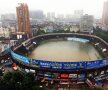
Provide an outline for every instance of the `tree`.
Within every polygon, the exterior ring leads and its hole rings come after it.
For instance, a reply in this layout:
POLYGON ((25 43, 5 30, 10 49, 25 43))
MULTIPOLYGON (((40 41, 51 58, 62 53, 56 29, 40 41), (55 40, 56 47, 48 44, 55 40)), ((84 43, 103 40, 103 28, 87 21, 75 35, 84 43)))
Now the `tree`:
POLYGON ((8 72, 3 75, 3 80, 7 82, 11 80, 13 72, 12 74, 12 72, 8 72))
POLYGON ((18 83, 16 82, 22 82, 24 77, 24 74, 22 72, 18 71, 14 71, 12 76, 12 80, 13 78, 14 82, 18 83))
POLYGON ((45 31, 43 30, 38 30, 37 33, 37 35, 45 34, 45 31))
POLYGON ((0 76, 3 76, 3 73, 1 68, 0 71, 0 76))
POLYGON ((96 88, 90 88, 87 90, 103 90, 103 89, 99 87, 94 87, 96 88))
POLYGON ((95 28, 94 29, 93 34, 101 38, 107 42, 108 42, 108 31, 103 31, 101 28, 97 27, 95 28))
POLYGON ((20 71, 15 71, 11 72, 8 72, 3 75, 3 77, 0 77, 0 90, 45 90, 45 88, 40 87, 40 84, 37 84, 35 80, 34 74, 32 73, 24 73, 20 71))
POLYGON ((45 87, 34 86, 33 85, 32 90, 46 90, 45 87))

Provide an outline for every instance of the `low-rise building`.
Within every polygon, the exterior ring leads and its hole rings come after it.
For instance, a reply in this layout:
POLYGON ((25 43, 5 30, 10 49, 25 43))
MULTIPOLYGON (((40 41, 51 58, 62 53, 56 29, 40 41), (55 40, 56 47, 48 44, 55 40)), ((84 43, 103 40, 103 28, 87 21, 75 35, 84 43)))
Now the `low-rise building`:
POLYGON ((8 37, 10 37, 10 33, 9 28, 6 28, 0 27, 0 37, 10 38, 8 37))
POLYGON ((10 38, 10 34, 16 33, 16 31, 15 27, 0 27, 0 37, 9 38, 10 38))
POLYGON ((79 25, 71 25, 70 28, 70 32, 78 32, 79 30, 79 25))

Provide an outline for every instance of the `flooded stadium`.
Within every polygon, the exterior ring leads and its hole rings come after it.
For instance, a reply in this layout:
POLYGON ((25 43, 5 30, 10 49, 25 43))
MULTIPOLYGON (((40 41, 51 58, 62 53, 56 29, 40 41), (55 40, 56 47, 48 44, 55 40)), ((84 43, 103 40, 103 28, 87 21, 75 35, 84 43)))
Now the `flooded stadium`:
POLYGON ((41 60, 54 61, 70 62, 83 61, 90 61, 99 59, 103 59, 102 58, 98 52, 90 42, 85 42, 87 43, 77 41, 69 40, 45 40, 47 41, 42 41, 38 47, 34 49, 32 53, 29 56, 30 58, 35 59, 41 60))

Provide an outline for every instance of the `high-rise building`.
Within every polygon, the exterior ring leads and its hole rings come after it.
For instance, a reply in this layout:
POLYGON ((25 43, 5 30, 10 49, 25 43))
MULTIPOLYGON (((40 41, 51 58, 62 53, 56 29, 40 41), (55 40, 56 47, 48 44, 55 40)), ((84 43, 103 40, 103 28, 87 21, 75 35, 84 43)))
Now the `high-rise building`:
POLYGON ((9 13, 11 14, 3 14, 2 13, 1 18, 2 22, 4 20, 15 20, 15 14, 9 13))
POLYGON ((32 33, 31 35, 30 26, 29 13, 29 12, 27 4, 21 3, 20 2, 19 6, 16 7, 17 17, 18 28, 18 32, 23 33, 27 35, 27 37, 31 37, 32 33))
POLYGON ((93 29, 93 25, 94 21, 93 15, 89 15, 87 14, 83 16, 82 15, 80 22, 80 32, 88 33, 92 33, 93 29))
POLYGON ((57 17, 58 18, 60 19, 64 19, 64 15, 62 14, 58 14, 57 17))
POLYGON ((105 1, 104 4, 103 9, 102 22, 103 24, 107 26, 108 24, 108 1, 105 1))
POLYGON ((51 18, 50 12, 47 12, 46 18, 49 19, 51 18))
POLYGON ((10 13, 6 14, 2 14, 1 17, 2 26, 5 27, 16 27, 16 18, 14 13, 10 13))
POLYGON ((74 13, 74 17, 77 18, 81 18, 83 15, 83 10, 75 10, 74 13))
POLYGON ((55 12, 48 12, 46 17, 47 17, 48 20, 54 21, 55 19, 55 12))
POLYGON ((51 14, 52 18, 55 18, 55 12, 52 12, 52 16, 51 14))
POLYGON ((42 10, 38 10, 34 11, 30 11, 30 18, 35 19, 44 19, 45 18, 44 14, 42 10))

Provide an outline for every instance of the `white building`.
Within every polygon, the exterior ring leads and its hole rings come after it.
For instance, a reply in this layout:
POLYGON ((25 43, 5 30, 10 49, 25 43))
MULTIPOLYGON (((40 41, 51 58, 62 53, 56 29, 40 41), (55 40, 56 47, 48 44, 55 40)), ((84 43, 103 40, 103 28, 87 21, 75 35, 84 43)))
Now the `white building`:
POLYGON ((9 44, 0 42, 0 53, 9 48, 11 46, 9 44))
POLYGON ((72 19, 73 17, 73 15, 71 14, 67 14, 65 18, 68 19, 72 19))
POLYGON ((48 26, 44 28, 45 33, 46 32, 49 32, 50 33, 54 31, 54 30, 53 26, 48 26))
POLYGON ((83 15, 83 10, 75 10, 74 13, 74 17, 77 18, 81 18, 83 15))
POLYGON ((15 20, 16 19, 15 14, 9 13, 11 14, 2 14, 1 16, 1 20, 15 20))
POLYGON ((59 19, 64 19, 64 15, 62 14, 58 14, 57 17, 59 19))
POLYGON ((31 11, 29 12, 30 16, 30 18, 32 18, 34 20, 41 20, 45 18, 45 16, 42 10, 37 10, 35 11, 31 11))
POLYGON ((87 15, 82 16, 80 22, 80 32, 88 33, 92 33, 93 29, 93 24, 94 20, 92 15, 85 14, 87 15))
POLYGON ((9 30, 10 33, 16 33, 16 31, 15 27, 10 27, 9 30))
POLYGON ((46 18, 51 21, 54 21, 56 17, 55 16, 55 12, 48 12, 46 18))
POLYGON ((8 37, 10 37, 10 33, 9 28, 6 28, 0 27, 0 37, 10 38, 8 37))
POLYGON ((70 30, 72 32, 78 32, 79 30, 79 26, 77 25, 71 25, 70 30))
POLYGON ((2 22, 0 22, 0 27, 2 27, 2 22))
POLYGON ((8 37, 10 37, 10 33, 15 33, 16 32, 15 27, 11 27, 7 28, 6 26, 6 28, 0 27, 0 37, 10 38, 8 37))

